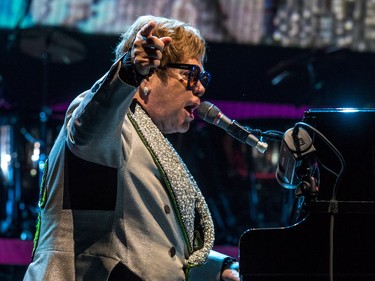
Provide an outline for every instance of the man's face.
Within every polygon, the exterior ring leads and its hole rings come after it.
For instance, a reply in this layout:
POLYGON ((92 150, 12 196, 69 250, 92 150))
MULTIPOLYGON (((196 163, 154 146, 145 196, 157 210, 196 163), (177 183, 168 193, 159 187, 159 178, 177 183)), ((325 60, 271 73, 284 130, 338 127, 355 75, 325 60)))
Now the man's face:
MULTIPOLYGON (((201 83, 198 81, 197 85, 190 90, 187 87, 187 81, 189 70, 174 68, 167 68, 166 72, 168 75, 167 82, 163 83, 156 74, 152 75, 149 80, 151 89, 150 94, 145 102, 145 108, 151 118, 155 123, 162 133, 167 134, 179 132, 180 133, 184 133, 189 129, 191 120, 194 120, 194 116, 193 112, 200 104, 200 99, 203 95, 205 90, 201 83)), ((201 63, 195 59, 191 59, 183 63, 198 65, 202 70, 203 68, 201 63)))

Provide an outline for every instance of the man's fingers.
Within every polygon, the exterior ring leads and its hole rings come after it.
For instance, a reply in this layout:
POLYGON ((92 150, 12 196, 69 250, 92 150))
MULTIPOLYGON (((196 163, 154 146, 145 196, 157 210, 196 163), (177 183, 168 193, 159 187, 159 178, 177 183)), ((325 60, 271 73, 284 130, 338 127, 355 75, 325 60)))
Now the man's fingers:
POLYGON ((158 38, 152 35, 152 33, 155 27, 156 27, 156 23, 153 21, 151 21, 140 30, 139 34, 141 37, 143 46, 148 47, 152 49, 157 49, 161 51, 163 51, 165 47, 169 45, 172 40, 170 37, 166 37, 158 38), (160 43, 162 42, 163 44, 160 43))
POLYGON ((169 46, 172 41, 172 38, 170 37, 162 37, 158 39, 161 40, 164 44, 164 48, 162 49, 164 49, 169 46))
POLYGON ((145 49, 158 50, 162 52, 170 43, 173 40, 169 37, 166 37, 158 38, 155 36, 150 36, 146 38, 147 37, 142 36, 142 44, 145 49))
POLYGON ((151 21, 140 30, 140 34, 141 36, 146 38, 152 35, 152 32, 156 25, 154 21, 151 21))
POLYGON ((166 47, 168 47, 172 41, 172 38, 168 37, 163 37, 159 38, 156 36, 152 35, 154 29, 156 25, 153 21, 144 26, 138 33, 136 39, 133 44, 132 53, 133 62, 136 67, 137 71, 141 74, 147 74, 151 68, 152 69, 159 67, 162 56, 162 53, 166 47))

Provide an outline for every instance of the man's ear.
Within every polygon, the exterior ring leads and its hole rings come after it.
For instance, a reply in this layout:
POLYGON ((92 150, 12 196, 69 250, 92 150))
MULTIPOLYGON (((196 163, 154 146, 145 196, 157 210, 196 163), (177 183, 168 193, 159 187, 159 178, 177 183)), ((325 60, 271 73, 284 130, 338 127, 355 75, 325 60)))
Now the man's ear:
POLYGON ((149 78, 145 78, 147 79, 143 79, 141 84, 139 88, 140 88, 140 95, 142 99, 144 99, 150 94, 151 90, 150 81, 149 83, 149 78))

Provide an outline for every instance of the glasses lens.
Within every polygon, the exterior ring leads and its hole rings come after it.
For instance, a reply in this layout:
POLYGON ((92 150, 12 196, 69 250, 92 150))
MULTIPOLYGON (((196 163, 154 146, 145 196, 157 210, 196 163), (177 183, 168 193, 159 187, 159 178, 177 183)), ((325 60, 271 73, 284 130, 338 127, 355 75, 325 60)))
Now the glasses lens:
POLYGON ((204 88, 206 89, 211 79, 211 74, 207 72, 204 72, 199 75, 199 79, 204 88))
POLYGON ((200 74, 200 68, 196 66, 192 66, 194 67, 190 70, 189 75, 188 82, 188 86, 189 90, 193 89, 196 85, 198 81, 200 74))
POLYGON ((211 74, 207 72, 205 72, 201 73, 201 71, 200 67, 196 65, 186 64, 176 64, 170 63, 172 64, 167 64, 167 67, 182 69, 186 70, 189 69, 188 79, 187 84, 187 89, 189 90, 193 90, 195 86, 196 87, 198 81, 198 79, 205 89, 207 87, 211 79, 211 74))

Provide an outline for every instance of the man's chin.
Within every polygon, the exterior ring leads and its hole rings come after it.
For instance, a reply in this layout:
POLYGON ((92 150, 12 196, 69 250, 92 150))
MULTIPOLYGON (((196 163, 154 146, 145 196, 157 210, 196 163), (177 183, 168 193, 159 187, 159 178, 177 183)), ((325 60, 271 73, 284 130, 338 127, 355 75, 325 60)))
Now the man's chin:
POLYGON ((180 133, 185 133, 189 130, 190 126, 190 124, 191 123, 187 122, 185 123, 181 126, 180 127, 178 131, 180 133))
POLYGON ((176 128, 170 133, 185 133, 189 130, 190 126, 190 123, 187 122, 182 124, 176 128))
POLYGON ((186 133, 190 128, 190 122, 185 122, 181 124, 172 128, 171 126, 169 129, 168 129, 164 127, 163 130, 161 130, 163 134, 183 133, 186 133))

